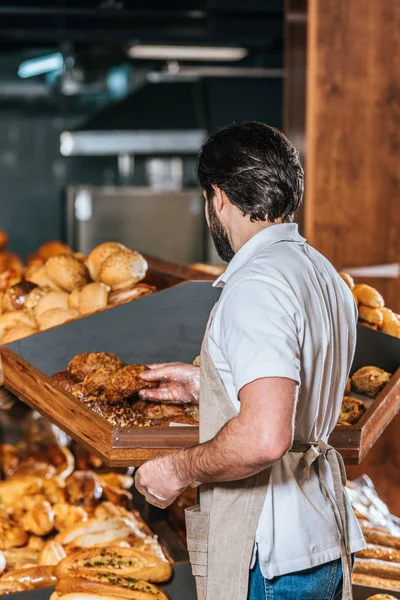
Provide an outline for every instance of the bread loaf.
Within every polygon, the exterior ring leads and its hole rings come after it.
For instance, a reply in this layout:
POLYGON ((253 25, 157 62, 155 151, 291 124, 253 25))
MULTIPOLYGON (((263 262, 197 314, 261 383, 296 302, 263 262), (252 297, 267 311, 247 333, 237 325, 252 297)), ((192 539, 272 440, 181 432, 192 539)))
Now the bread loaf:
POLYGON ((79 294, 79 310, 81 314, 88 314, 106 308, 108 304, 109 287, 103 283, 99 282, 93 282, 95 283, 90 283, 83 287, 79 294))

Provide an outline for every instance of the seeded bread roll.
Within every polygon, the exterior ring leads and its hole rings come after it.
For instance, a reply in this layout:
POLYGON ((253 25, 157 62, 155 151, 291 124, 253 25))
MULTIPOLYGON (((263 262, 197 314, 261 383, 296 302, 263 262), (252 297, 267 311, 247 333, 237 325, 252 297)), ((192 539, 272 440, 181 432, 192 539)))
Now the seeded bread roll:
POLYGON ((102 264, 99 275, 99 280, 108 285, 112 291, 130 288, 140 281, 145 277, 148 267, 147 262, 140 253, 133 251, 121 251, 111 254, 102 264))
POLYGON ((47 261, 45 267, 48 277, 58 286, 65 291, 70 292, 74 289, 86 285, 90 279, 88 270, 82 262, 71 254, 63 254, 65 255, 54 256, 47 261))
POLYGON ((87 262, 88 267, 91 278, 95 281, 97 281, 99 277, 100 270, 103 263, 110 255, 116 252, 125 251, 130 251, 125 246, 117 242, 106 242, 99 245, 92 250, 88 257, 87 262))
POLYGON ((25 279, 33 283, 42 288, 49 288, 53 290, 61 290, 60 286, 59 286, 48 276, 45 265, 41 266, 36 266, 28 267, 25 271, 25 279))
POLYGON ((72 254, 72 249, 67 245, 62 242, 56 240, 52 240, 45 243, 39 247, 35 254, 41 259, 45 262, 50 258, 62 254, 72 254))

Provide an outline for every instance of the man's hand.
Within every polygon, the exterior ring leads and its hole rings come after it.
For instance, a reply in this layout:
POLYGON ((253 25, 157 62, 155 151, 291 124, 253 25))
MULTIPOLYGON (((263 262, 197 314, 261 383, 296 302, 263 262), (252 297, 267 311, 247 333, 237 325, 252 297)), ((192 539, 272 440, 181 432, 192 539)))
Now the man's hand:
POLYGON ((140 392, 140 397, 144 400, 182 404, 198 404, 200 392, 200 368, 184 363, 167 363, 165 364, 159 364, 149 365, 150 370, 146 371, 141 374, 141 378, 146 381, 153 382, 160 382, 159 388, 154 389, 145 389, 140 392))
POLYGON ((161 455, 154 459, 147 462, 138 469, 135 476, 135 485, 138 491, 145 496, 147 502, 159 508, 166 508, 190 485, 190 481, 184 478, 182 471, 179 467, 180 460, 180 453, 175 454, 161 455))

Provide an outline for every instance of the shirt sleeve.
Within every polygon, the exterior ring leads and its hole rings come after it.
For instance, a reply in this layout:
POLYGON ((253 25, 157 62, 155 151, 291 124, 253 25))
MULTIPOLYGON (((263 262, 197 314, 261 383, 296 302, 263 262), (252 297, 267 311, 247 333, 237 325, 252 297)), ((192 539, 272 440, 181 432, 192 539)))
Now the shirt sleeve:
POLYGON ((237 394, 247 384, 257 379, 268 377, 280 377, 292 379, 300 385, 300 349, 298 325, 300 317, 298 304, 288 288, 283 284, 277 284, 275 280, 244 279, 237 283, 227 295, 221 308, 221 332, 222 352, 231 372, 237 394))

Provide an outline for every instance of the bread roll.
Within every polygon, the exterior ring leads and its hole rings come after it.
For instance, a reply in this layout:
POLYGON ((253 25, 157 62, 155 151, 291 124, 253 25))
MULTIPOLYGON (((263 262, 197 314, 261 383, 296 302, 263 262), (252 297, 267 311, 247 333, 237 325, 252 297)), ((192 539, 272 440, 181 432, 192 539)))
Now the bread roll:
POLYGON ((76 288, 82 287, 89 282, 89 274, 87 269, 83 263, 71 254, 63 254, 65 255, 54 256, 47 261, 45 267, 47 275, 56 285, 65 291, 70 292, 76 288))
POLYGON ((34 334, 38 332, 38 328, 29 327, 31 326, 20 324, 22 325, 17 325, 7 330, 3 335, 0 340, 0 344, 8 344, 20 339, 27 337, 34 334))
POLYGON ((42 288, 49 288, 53 290, 60 290, 62 289, 51 280, 47 273, 45 265, 37 267, 30 267, 25 270, 25 279, 33 283, 42 288))
POLYGON ((73 309, 55 308, 45 311, 38 319, 39 327, 41 331, 66 323, 68 321, 79 317, 79 312, 73 309))
POLYGON ((40 553, 39 558, 39 565, 55 566, 65 558, 66 554, 64 549, 62 545, 58 543, 53 540, 48 540, 43 547, 40 553))
POLYGON ((400 337, 400 320, 395 313, 391 310, 385 307, 380 309, 383 316, 383 320, 379 327, 380 330, 386 333, 395 337, 400 337))
POLYGON ((1 582, 9 582, 20 583, 24 585, 26 589, 38 589, 55 585, 56 579, 54 572, 55 568, 51 566, 35 566, 37 567, 25 568, 7 573, 1 577, 1 582))
POLYGON ((62 291, 49 291, 48 293, 42 296, 39 300, 35 310, 35 317, 39 320, 43 314, 43 313, 49 310, 57 308, 68 309, 68 304, 69 296, 66 292, 62 291))
POLYGON ((1 575, 4 571, 6 567, 6 560, 3 552, 1 550, 0 552, 0 573, 1 575))
POLYGON ((13 311, 5 313, 0 316, 0 337, 2 337, 7 330, 12 328, 18 325, 26 325, 31 327, 34 329, 38 326, 35 317, 26 310, 24 308, 23 310, 13 311))
POLYGON ((358 298, 360 305, 367 306, 373 308, 379 308, 384 306, 384 302, 383 298, 379 292, 374 288, 366 284, 356 284, 353 289, 354 292, 358 298))
POLYGON ((80 293, 83 288, 75 288, 69 295, 68 303, 68 307, 79 311, 80 299, 80 293))
POLYGON ((383 315, 381 309, 368 307, 360 304, 358 308, 359 314, 360 319, 369 323, 378 325, 379 327, 383 322, 383 315))
POLYGON ((5 292, 2 301, 2 308, 4 312, 23 309, 26 298, 30 291, 36 287, 32 282, 22 281, 8 288, 5 292))
POLYGON ((21 272, 23 268, 22 263, 16 254, 10 252, 0 251, 0 272, 8 270, 17 272, 21 272))
POLYGON ((95 281, 98 280, 99 273, 103 262, 112 254, 119 251, 128 251, 128 248, 121 244, 117 242, 107 242, 99 245, 93 249, 89 255, 87 260, 87 264, 91 278, 95 281))
POLYGON ((353 297, 357 307, 359 306, 359 300, 357 296, 354 292, 352 289, 352 291, 353 297))
POLYGON ((100 270, 99 277, 100 281, 110 286, 111 290, 118 290, 132 287, 145 277, 148 267, 147 262, 140 253, 133 251, 120 251, 112 254, 103 262, 100 270))
POLYGON ((89 314, 102 309, 106 308, 108 304, 109 288, 106 284, 100 282, 88 283, 80 292, 79 297, 79 309, 81 314, 89 314))
POLYGON ((56 241, 49 241, 40 246, 36 253, 37 256, 45 262, 50 258, 62 254, 69 254, 73 252, 69 246, 62 242, 54 240, 56 241))
POLYGON ((38 256, 36 253, 33 253, 28 255, 26 262, 27 267, 35 267, 37 268, 44 265, 46 261, 38 256))
POLYGON ((379 330, 379 326, 377 324, 373 324, 366 322, 368 321, 359 320, 358 322, 359 324, 374 330, 379 330))
POLYGON ((352 277, 347 273, 343 272, 339 272, 340 277, 342 278, 348 287, 352 290, 354 287, 354 281, 352 277))
POLYGON ((109 294, 109 305, 116 305, 126 303, 151 294, 157 291, 156 287, 145 284, 138 284, 133 287, 126 289, 114 291, 109 294))
POLYGON ((34 312, 41 298, 47 294, 52 289, 48 288, 35 287, 27 296, 24 304, 24 308, 29 311, 34 312))

